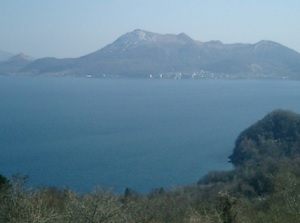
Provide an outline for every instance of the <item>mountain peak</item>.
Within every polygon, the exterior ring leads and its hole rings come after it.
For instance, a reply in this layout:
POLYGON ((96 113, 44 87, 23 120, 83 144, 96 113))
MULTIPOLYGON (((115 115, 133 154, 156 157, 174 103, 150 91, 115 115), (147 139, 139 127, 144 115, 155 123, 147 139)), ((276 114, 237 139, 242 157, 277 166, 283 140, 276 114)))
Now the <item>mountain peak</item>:
MULTIPOLYGON (((294 50, 282 45, 279 43, 273 41, 267 40, 261 40, 253 45, 254 47, 254 51, 263 52, 269 52, 275 56, 275 55, 279 56, 279 55, 283 57, 283 58, 284 59, 292 61, 293 59, 288 55, 286 54, 295 55, 299 55, 299 53, 294 50), (283 55, 284 55, 285 55, 284 58, 283 55)), ((299 62, 294 62, 297 63, 299 62)))
POLYGON ((187 35, 185 33, 181 33, 177 35, 173 34, 160 34, 154 33, 139 29, 137 29, 133 31, 125 34, 120 37, 114 42, 108 46, 109 47, 105 49, 111 51, 123 49, 123 51, 141 46, 155 45, 164 44, 179 44, 194 43, 195 41, 187 35))
POLYGON ((133 31, 125 34, 120 37, 114 42, 115 44, 128 45, 136 45, 139 43, 144 42, 153 42, 157 40, 157 36, 159 36, 159 34, 156 34, 139 29, 137 29, 133 31))
POLYGON ((0 50, 0 61, 5 61, 12 57, 14 54, 3 51, 0 50))
POLYGON ((9 57, 9 61, 31 61, 32 59, 32 58, 28 56, 23 53, 20 53, 16 55, 10 58, 9 57))
POLYGON ((130 33, 135 33, 137 35, 144 35, 151 34, 153 33, 140 29, 136 29, 130 33))
POLYGON ((285 47, 280 44, 276 42, 267 40, 262 40, 254 44, 255 49, 273 49, 279 47, 285 47))
POLYGON ((193 39, 186 34, 185 33, 181 33, 176 36, 181 40, 185 42, 195 42, 193 39))

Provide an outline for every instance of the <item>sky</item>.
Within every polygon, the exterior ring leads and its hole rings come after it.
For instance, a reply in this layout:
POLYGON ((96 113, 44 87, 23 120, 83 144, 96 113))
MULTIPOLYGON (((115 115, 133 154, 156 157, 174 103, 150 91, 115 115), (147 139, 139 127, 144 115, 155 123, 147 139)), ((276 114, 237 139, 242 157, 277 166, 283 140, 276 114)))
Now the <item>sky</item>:
POLYGON ((272 40, 300 52, 300 0, 163 0, 40 0, 0 0, 0 50, 16 54, 21 52, 35 58, 50 57, 62 58, 82 56, 93 52, 111 43, 124 34, 137 29, 164 34, 175 34, 184 33, 196 40, 202 41, 219 40, 225 43, 255 43, 261 40, 272 40))

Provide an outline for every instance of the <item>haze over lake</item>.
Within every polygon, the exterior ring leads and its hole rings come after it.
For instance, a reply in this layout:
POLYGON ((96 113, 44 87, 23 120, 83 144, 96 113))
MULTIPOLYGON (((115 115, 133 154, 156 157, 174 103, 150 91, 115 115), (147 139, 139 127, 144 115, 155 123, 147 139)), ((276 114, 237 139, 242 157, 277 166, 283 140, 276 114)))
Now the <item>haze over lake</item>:
POLYGON ((162 80, 106 79, 19 77, 8 77, 0 76, 0 173, 6 176, 16 173, 29 175, 29 185, 52 185, 60 187, 66 186, 78 191, 87 191, 99 184, 121 193, 127 186, 142 192, 158 187, 173 187, 196 182, 210 170, 227 170, 232 168, 227 158, 231 153, 236 138, 240 132, 274 109, 281 108, 300 112, 300 82, 295 81, 221 80, 162 80))

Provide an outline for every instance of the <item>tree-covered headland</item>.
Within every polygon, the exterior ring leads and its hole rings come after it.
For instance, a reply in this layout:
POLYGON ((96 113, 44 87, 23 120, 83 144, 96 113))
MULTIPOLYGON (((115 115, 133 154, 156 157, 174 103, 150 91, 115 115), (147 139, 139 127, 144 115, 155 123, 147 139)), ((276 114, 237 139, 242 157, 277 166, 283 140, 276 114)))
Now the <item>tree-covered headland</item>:
POLYGON ((115 194, 108 190, 98 187, 93 191, 81 194, 65 188, 55 188, 51 187, 39 188, 28 188, 23 185, 25 178, 19 175, 15 175, 8 179, 0 175, 0 223, 31 222, 39 223, 46 222, 52 223, 69 222, 89 223, 100 222, 121 222, 140 223, 147 222, 151 223, 162 222, 240 223, 292 223, 300 222, 300 115, 290 111, 280 110, 275 110, 245 130, 237 137, 233 151, 229 158, 234 168, 230 171, 212 171, 199 180, 196 185, 188 185, 167 190, 163 188, 155 189, 147 194, 140 194, 127 187, 123 194, 115 194))

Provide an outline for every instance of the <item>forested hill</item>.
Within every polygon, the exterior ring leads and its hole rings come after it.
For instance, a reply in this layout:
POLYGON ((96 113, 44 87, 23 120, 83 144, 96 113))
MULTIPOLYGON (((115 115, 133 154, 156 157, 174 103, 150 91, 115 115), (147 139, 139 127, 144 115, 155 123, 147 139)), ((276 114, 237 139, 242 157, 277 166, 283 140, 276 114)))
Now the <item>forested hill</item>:
POLYGON ((276 110, 265 116, 264 118, 248 128, 240 134, 235 143, 235 146, 233 150, 233 154, 229 157, 231 162, 236 166, 245 164, 248 160, 263 161, 267 157, 280 158, 285 157, 292 158, 300 155, 300 115, 290 111, 280 110, 276 110))
POLYGON ((237 138, 235 142, 235 146, 232 153, 229 157, 229 161, 234 165, 233 171, 213 171, 205 176, 197 183, 201 184, 213 184, 222 182, 226 184, 234 184, 232 190, 243 194, 258 196, 274 192, 276 186, 275 180, 278 175, 286 171, 292 171, 288 174, 294 173, 300 179, 300 119, 300 114, 290 111, 278 109, 268 114, 260 120, 243 131, 237 138))

